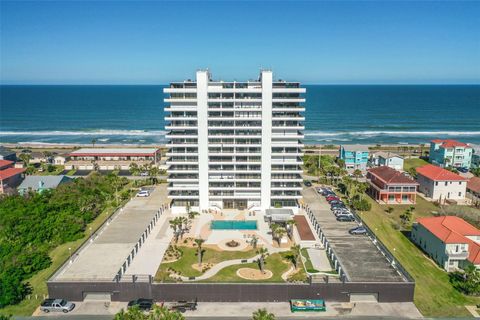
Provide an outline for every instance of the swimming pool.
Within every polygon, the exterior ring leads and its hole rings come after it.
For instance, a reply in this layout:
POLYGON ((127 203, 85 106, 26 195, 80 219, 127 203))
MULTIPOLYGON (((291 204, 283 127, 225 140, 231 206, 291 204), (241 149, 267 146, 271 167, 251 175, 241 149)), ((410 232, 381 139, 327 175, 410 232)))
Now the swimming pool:
POLYGON ((257 228, 257 221, 247 221, 227 220, 213 220, 211 223, 210 228, 213 230, 256 230, 257 228))

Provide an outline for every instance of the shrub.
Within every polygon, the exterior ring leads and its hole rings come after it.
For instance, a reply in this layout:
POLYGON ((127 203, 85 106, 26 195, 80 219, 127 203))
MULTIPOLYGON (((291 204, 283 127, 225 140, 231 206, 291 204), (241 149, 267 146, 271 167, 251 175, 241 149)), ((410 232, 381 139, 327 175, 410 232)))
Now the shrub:
POLYGON ((356 199, 352 200, 352 205, 354 209, 361 211, 369 211, 371 210, 371 206, 370 202, 366 199, 356 199))

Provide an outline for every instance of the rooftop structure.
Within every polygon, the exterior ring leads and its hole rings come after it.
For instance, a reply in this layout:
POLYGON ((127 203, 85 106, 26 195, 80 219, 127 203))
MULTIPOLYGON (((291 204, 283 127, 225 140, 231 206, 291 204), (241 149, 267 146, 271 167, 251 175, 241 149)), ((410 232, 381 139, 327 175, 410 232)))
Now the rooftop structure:
POLYGON ((160 151, 156 148, 83 148, 78 150, 72 151, 69 155, 73 157, 90 157, 88 156, 95 157, 116 157, 139 156, 153 156, 160 151))
POLYGON ((443 216, 441 217, 431 217, 418 219, 412 230, 412 239, 428 254, 447 271, 451 271, 457 268, 472 264, 480 269, 480 230, 476 228, 461 218, 454 216, 443 216))
POLYGON ((368 170, 367 177, 367 181, 369 185, 368 193, 376 200, 383 203, 394 204, 414 204, 416 201, 416 191, 418 183, 401 172, 387 166, 373 168, 368 170))
POLYGON ((372 155, 372 161, 375 165, 380 166, 387 166, 397 170, 403 170, 404 160, 404 158, 397 154, 389 152, 380 151, 373 154, 372 155))
POLYGON ((13 162, 5 160, 0 160, 3 164, 0 171, 0 194, 14 192, 15 187, 21 182, 22 176, 26 169, 22 168, 13 168, 13 162))
POLYGON ((345 162, 345 169, 350 171, 359 170, 365 171, 367 167, 367 163, 369 158, 369 151, 367 146, 359 145, 340 145, 339 158, 345 162))
POLYGON ((167 154, 169 197, 172 201, 172 212, 183 212, 187 205, 203 211, 209 208, 266 209, 275 206, 297 208, 297 201, 301 196, 301 173, 304 121, 302 104, 306 100, 300 95, 306 91, 295 82, 274 81, 272 71, 262 71, 258 80, 242 82, 212 81, 209 71, 197 71, 196 80, 172 83, 164 91, 170 96, 164 101, 168 104, 164 110, 169 114, 165 117, 169 150, 167 154))
POLYGON ((472 159, 473 150, 471 146, 465 143, 454 140, 448 140, 437 139, 431 141, 430 148, 430 153, 429 160, 433 163, 444 167, 446 166, 463 167, 470 168, 472 159))
POLYGON ((9 160, 0 160, 0 170, 3 169, 5 169, 13 166, 14 162, 9 160))
POLYGON ((16 153, 13 151, 2 146, 0 146, 0 160, 5 160, 16 161, 16 153))
POLYGON ((460 181, 467 180, 467 179, 457 174, 450 171, 434 165, 423 165, 425 166, 418 167, 416 170, 417 174, 419 174, 431 180, 436 181, 460 181))

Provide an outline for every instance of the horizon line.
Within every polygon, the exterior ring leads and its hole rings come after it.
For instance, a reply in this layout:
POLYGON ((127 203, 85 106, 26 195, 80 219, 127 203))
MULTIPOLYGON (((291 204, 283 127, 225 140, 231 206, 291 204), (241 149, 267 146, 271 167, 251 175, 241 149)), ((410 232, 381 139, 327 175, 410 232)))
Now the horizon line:
MULTIPOLYGON (((63 86, 61 85, 70 86, 136 86, 167 86, 171 83, 0 83, 0 86, 63 86)), ((307 82, 297 81, 304 85, 312 85, 335 86, 369 86, 373 85, 380 86, 405 86, 409 85, 422 86, 449 86, 456 85, 460 86, 465 85, 480 85, 480 82, 467 83, 374 83, 325 83, 307 82)), ((171 81, 174 82, 183 82, 181 81, 171 81)))

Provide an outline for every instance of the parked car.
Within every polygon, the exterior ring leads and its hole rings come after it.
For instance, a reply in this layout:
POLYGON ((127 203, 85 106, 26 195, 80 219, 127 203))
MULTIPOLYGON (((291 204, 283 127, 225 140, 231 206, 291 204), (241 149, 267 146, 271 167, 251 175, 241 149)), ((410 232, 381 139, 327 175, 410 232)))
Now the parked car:
POLYGON ((146 311, 151 310, 153 305, 153 301, 152 299, 140 298, 139 299, 133 300, 128 302, 127 308, 130 308, 136 306, 140 309, 146 311))
POLYGON ((145 177, 149 175, 148 172, 142 172, 141 171, 140 176, 144 176, 145 177))
POLYGON ((353 235, 362 235, 367 234, 367 230, 363 226, 359 226, 354 228, 353 228, 349 230, 349 233, 353 235))
POLYGON ((341 205, 343 206, 345 205, 343 201, 339 200, 334 200, 329 202, 331 206, 341 205))
POLYGON ((60 312, 67 313, 73 310, 75 306, 75 304, 64 299, 46 299, 41 303, 40 310, 46 313, 53 312, 60 312))
POLYGON ((335 192, 331 191, 333 190, 328 189, 326 190, 324 190, 321 194, 326 197, 330 195, 334 195, 334 196, 336 195, 335 192))
POLYGON ((326 189, 322 187, 317 187, 315 188, 318 193, 321 194, 326 190, 326 189))
POLYGON ((139 197, 148 197, 150 196, 150 192, 147 190, 142 190, 138 192, 136 196, 139 197))
POLYGON ((336 219, 337 221, 342 222, 350 222, 355 221, 355 217, 354 219, 353 215, 338 215, 336 219))
POLYGON ((338 210, 334 212, 335 217, 336 216, 343 215, 354 215, 348 210, 338 210))
POLYGON ((307 187, 311 187, 312 185, 312 183, 308 180, 304 180, 304 185, 307 187))
POLYGON ((456 168, 459 172, 466 173, 470 172, 469 171, 469 169, 464 167, 460 167, 456 168))
POLYGON ((329 203, 333 201, 337 201, 341 200, 337 197, 335 196, 331 196, 326 198, 327 202, 329 202, 329 203))

